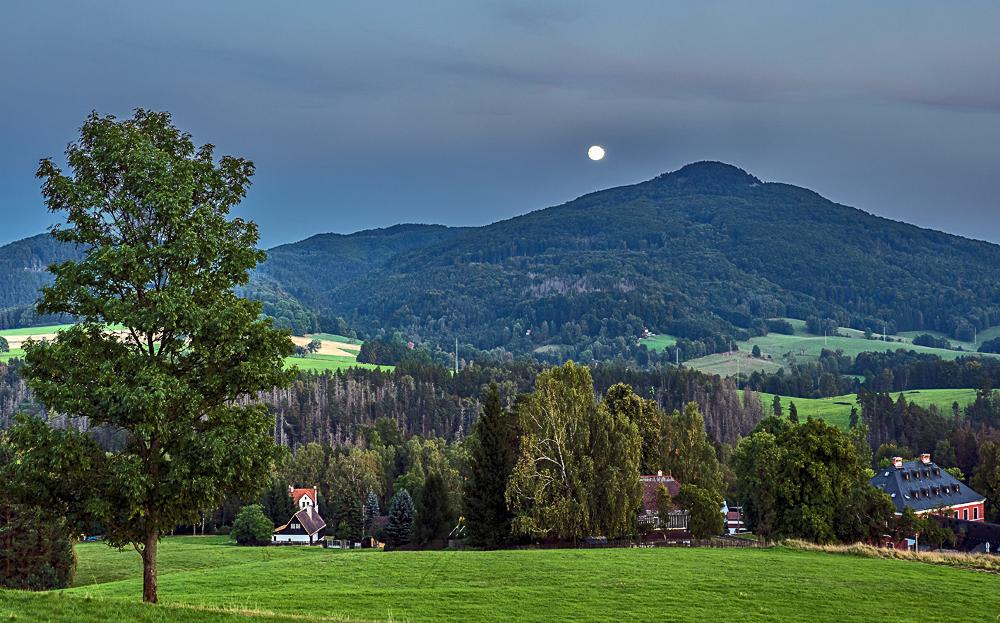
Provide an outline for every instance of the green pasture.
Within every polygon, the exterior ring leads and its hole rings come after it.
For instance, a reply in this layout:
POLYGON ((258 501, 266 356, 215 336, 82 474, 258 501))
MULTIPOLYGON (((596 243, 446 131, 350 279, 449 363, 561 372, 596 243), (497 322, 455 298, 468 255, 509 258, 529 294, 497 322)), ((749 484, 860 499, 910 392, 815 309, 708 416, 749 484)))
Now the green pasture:
POLYGON ((1000 576, 908 561, 865 558, 782 548, 766 549, 655 548, 639 549, 384 552, 368 550, 337 551, 303 547, 240 548, 219 537, 176 537, 163 540, 160 549, 159 606, 140 605, 141 579, 137 553, 130 550, 119 552, 99 543, 79 544, 79 583, 69 590, 34 594, 0 590, 0 620, 99 623, 110 620, 147 622, 258 621, 704 621, 708 620, 846 622, 952 620, 994 620, 1000 576))
MULTIPOLYGON (((857 406, 860 415, 861 406, 856 403, 856 394, 814 399, 781 396, 783 414, 787 416, 790 403, 794 402, 799 419, 803 421, 808 417, 820 419, 844 429, 848 428, 852 406, 857 406)), ((926 389, 891 393, 894 402, 902 393, 909 402, 925 407, 935 406, 941 413, 950 414, 953 403, 957 402, 962 407, 974 401, 976 396, 976 389, 926 389)), ((771 413, 773 394, 759 393, 765 414, 771 413)))

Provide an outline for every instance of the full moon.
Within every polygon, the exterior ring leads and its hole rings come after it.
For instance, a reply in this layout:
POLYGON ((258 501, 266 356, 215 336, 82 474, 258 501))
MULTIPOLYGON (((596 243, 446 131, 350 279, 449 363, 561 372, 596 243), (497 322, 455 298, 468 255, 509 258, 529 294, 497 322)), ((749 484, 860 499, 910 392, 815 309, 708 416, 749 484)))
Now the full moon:
POLYGON ((594 145, 589 148, 587 153, 589 158, 594 161, 598 161, 604 158, 605 154, 605 149, 598 145, 594 145))

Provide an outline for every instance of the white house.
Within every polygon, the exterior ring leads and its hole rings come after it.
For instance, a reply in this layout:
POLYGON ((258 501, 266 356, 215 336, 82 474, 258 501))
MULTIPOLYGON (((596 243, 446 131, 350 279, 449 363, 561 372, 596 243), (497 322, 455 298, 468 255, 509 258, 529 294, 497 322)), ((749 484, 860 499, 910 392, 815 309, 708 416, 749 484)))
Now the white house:
POLYGON ((294 488, 289 486, 289 494, 298 510, 287 523, 275 529, 272 538, 273 543, 287 543, 316 544, 320 542, 324 535, 326 524, 318 512, 318 492, 316 488, 294 488))

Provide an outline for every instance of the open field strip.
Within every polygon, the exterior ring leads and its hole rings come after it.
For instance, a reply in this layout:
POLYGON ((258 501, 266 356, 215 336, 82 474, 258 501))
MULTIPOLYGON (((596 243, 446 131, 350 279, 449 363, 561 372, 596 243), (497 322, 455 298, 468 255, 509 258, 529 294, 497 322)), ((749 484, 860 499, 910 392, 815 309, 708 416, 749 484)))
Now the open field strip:
MULTIPOLYGON (((285 367, 296 367, 304 371, 323 372, 357 367, 369 369, 391 370, 394 366, 383 366, 356 362, 361 342, 352 338, 330 334, 321 333, 304 336, 292 336, 294 344, 305 347, 312 339, 320 339, 321 347, 317 354, 306 357, 289 357, 285 359, 285 367)), ((1 330, 0 335, 8 341, 10 352, 0 354, 0 362, 6 362, 14 358, 24 358, 23 343, 29 339, 54 339, 59 331, 73 326, 71 324, 26 328, 1 330)))
POLYGON ((106 622, 111 615, 126 621, 180 621, 239 620, 225 612, 238 611, 251 621, 308 620, 416 621, 568 621, 643 620, 672 621, 862 621, 993 620, 1000 576, 909 561, 877 559, 790 549, 707 549, 669 548, 641 549, 387 552, 325 550, 318 548, 240 548, 219 537, 174 537, 161 543, 160 607, 140 606, 141 584, 137 554, 92 543, 78 545, 81 584, 66 591, 37 594, 0 591, 0 620, 106 622))
MULTIPOLYGON (((861 407, 856 401, 856 394, 815 399, 782 396, 781 400, 784 416, 788 414, 789 405, 794 402, 799 419, 803 421, 808 417, 820 419, 844 429, 848 429, 852 405, 856 406, 860 414, 861 407)), ((957 402, 962 407, 974 401, 976 396, 976 389, 931 389, 927 390, 913 390, 891 393, 893 400, 897 400, 899 395, 903 394, 909 402, 925 407, 935 406, 942 414, 950 414, 953 403, 957 402)), ((774 394, 759 393, 765 414, 770 414, 774 394)))

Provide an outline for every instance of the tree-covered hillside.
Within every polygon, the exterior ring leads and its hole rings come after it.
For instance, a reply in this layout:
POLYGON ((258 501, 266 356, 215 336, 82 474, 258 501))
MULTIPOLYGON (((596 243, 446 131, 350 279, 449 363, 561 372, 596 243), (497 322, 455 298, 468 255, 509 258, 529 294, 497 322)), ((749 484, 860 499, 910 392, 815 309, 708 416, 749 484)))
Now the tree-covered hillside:
MULTIPOLYGON (((345 235, 323 234, 272 249, 244 292, 265 302, 265 311, 298 333, 321 330, 343 333, 348 326, 364 337, 399 333, 403 340, 450 350, 456 337, 464 350, 530 353, 547 361, 607 359, 622 355, 643 362, 675 359, 671 348, 653 354, 636 345, 644 330, 677 337, 681 359, 729 349, 729 341, 767 333, 766 317, 813 318, 818 326, 897 331, 936 331, 971 342, 973 330, 1000 324, 1000 247, 896 222, 829 201, 811 191, 786 184, 763 182, 738 168, 721 163, 701 162, 638 184, 591 193, 565 204, 478 228, 406 225, 345 235)), ((51 257, 27 258, 15 250, 38 237, 0 248, 0 278, 0 308, 30 304, 45 274, 38 271, 51 257)))
POLYGON ((765 183, 733 166, 703 161, 639 184, 592 193, 562 205, 467 231, 430 246, 400 253, 385 266, 337 289, 331 299, 334 309, 362 331, 385 327, 402 328, 415 338, 445 341, 455 336, 481 349, 502 347, 517 353, 554 344, 575 346, 569 353, 598 355, 602 345, 615 345, 623 337, 628 345, 643 329, 689 338, 765 332, 764 318, 777 316, 833 318, 839 326, 897 330, 935 329, 960 338, 973 327, 1000 323, 1000 247, 884 219, 829 201, 811 191, 786 184, 765 183), (578 348, 589 343, 590 354, 578 348))
POLYGON ((76 249, 60 243, 46 233, 20 240, 0 247, 0 329, 28 325, 46 321, 55 322, 53 318, 37 318, 34 309, 34 302, 41 286, 50 283, 52 279, 47 269, 48 265, 79 257, 76 249))

